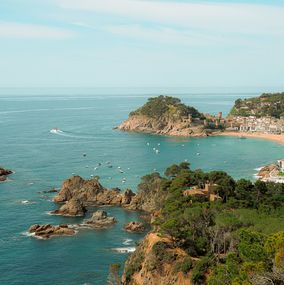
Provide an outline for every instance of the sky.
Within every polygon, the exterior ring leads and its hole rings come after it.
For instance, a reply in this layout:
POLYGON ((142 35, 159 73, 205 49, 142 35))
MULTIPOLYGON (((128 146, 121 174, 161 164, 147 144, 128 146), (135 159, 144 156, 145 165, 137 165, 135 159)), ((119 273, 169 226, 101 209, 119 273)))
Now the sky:
POLYGON ((284 1, 262 0, 203 1, 161 0, 0 0, 0 87, 152 87, 161 86, 184 87, 221 87, 225 86, 236 87, 284 87, 284 1))

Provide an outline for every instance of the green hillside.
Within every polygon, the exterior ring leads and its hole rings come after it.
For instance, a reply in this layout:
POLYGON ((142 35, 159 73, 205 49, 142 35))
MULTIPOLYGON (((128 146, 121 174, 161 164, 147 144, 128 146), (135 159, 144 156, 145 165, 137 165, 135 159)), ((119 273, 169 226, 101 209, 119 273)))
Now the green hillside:
POLYGON ((271 94, 265 93, 258 97, 251 98, 245 99, 239 99, 235 101, 235 104, 230 113, 230 115, 239 116, 258 116, 256 117, 269 116, 279 118, 284 115, 284 92, 282 93, 277 93, 271 94))
POLYGON ((144 115, 149 117, 158 119, 164 117, 173 117, 177 119, 181 119, 183 117, 187 117, 190 115, 194 118, 199 118, 204 116, 196 110, 194 107, 188 106, 182 103, 180 99, 168 96, 161 96, 150 98, 148 100, 144 105, 135 111, 131 112, 129 116, 140 115, 144 115))

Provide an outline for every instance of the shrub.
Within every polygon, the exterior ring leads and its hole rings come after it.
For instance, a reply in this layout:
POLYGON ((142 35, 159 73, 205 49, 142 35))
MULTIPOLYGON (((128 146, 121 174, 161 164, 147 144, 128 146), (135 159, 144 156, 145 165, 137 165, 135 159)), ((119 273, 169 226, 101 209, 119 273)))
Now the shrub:
POLYGON ((192 269, 193 265, 192 259, 188 256, 184 258, 183 261, 176 263, 174 268, 174 272, 183 272, 181 273, 186 274, 192 269))

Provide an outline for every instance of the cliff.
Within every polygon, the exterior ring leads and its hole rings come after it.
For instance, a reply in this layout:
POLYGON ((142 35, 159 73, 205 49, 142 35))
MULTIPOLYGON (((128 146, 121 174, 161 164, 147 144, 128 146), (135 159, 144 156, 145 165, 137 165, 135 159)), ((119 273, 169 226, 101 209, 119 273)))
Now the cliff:
POLYGON ((245 99, 240 99, 236 100, 234 105, 229 115, 238 116, 253 116, 260 117, 269 116, 279 118, 284 115, 284 92, 280 93, 269 94, 265 93, 258 97, 251 98, 245 99))
POLYGON ((157 96, 159 97, 149 98, 147 103, 135 111, 129 114, 129 118, 117 127, 117 129, 124 131, 149 133, 174 136, 207 136, 209 129, 214 129, 216 126, 214 119, 206 117, 193 107, 181 103, 180 99, 167 96, 157 96))
POLYGON ((188 269, 191 263, 191 260, 185 252, 179 248, 173 247, 171 240, 165 237, 161 237, 155 233, 149 233, 139 245, 134 253, 130 255, 125 265, 124 272, 122 278, 122 284, 127 285, 154 285, 158 284, 169 285, 188 285, 192 284, 190 281, 190 273, 186 272, 182 272, 183 268, 188 269))

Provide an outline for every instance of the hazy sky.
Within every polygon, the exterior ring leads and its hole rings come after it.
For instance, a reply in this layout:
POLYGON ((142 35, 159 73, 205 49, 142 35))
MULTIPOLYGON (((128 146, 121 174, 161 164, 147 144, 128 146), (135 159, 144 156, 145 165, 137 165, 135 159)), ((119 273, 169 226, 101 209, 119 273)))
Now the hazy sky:
POLYGON ((110 87, 115 86, 200 86, 204 87, 217 86, 284 86, 284 1, 238 0, 227 1, 121 0, 0 0, 0 87, 43 86, 49 87, 66 86, 110 87))

